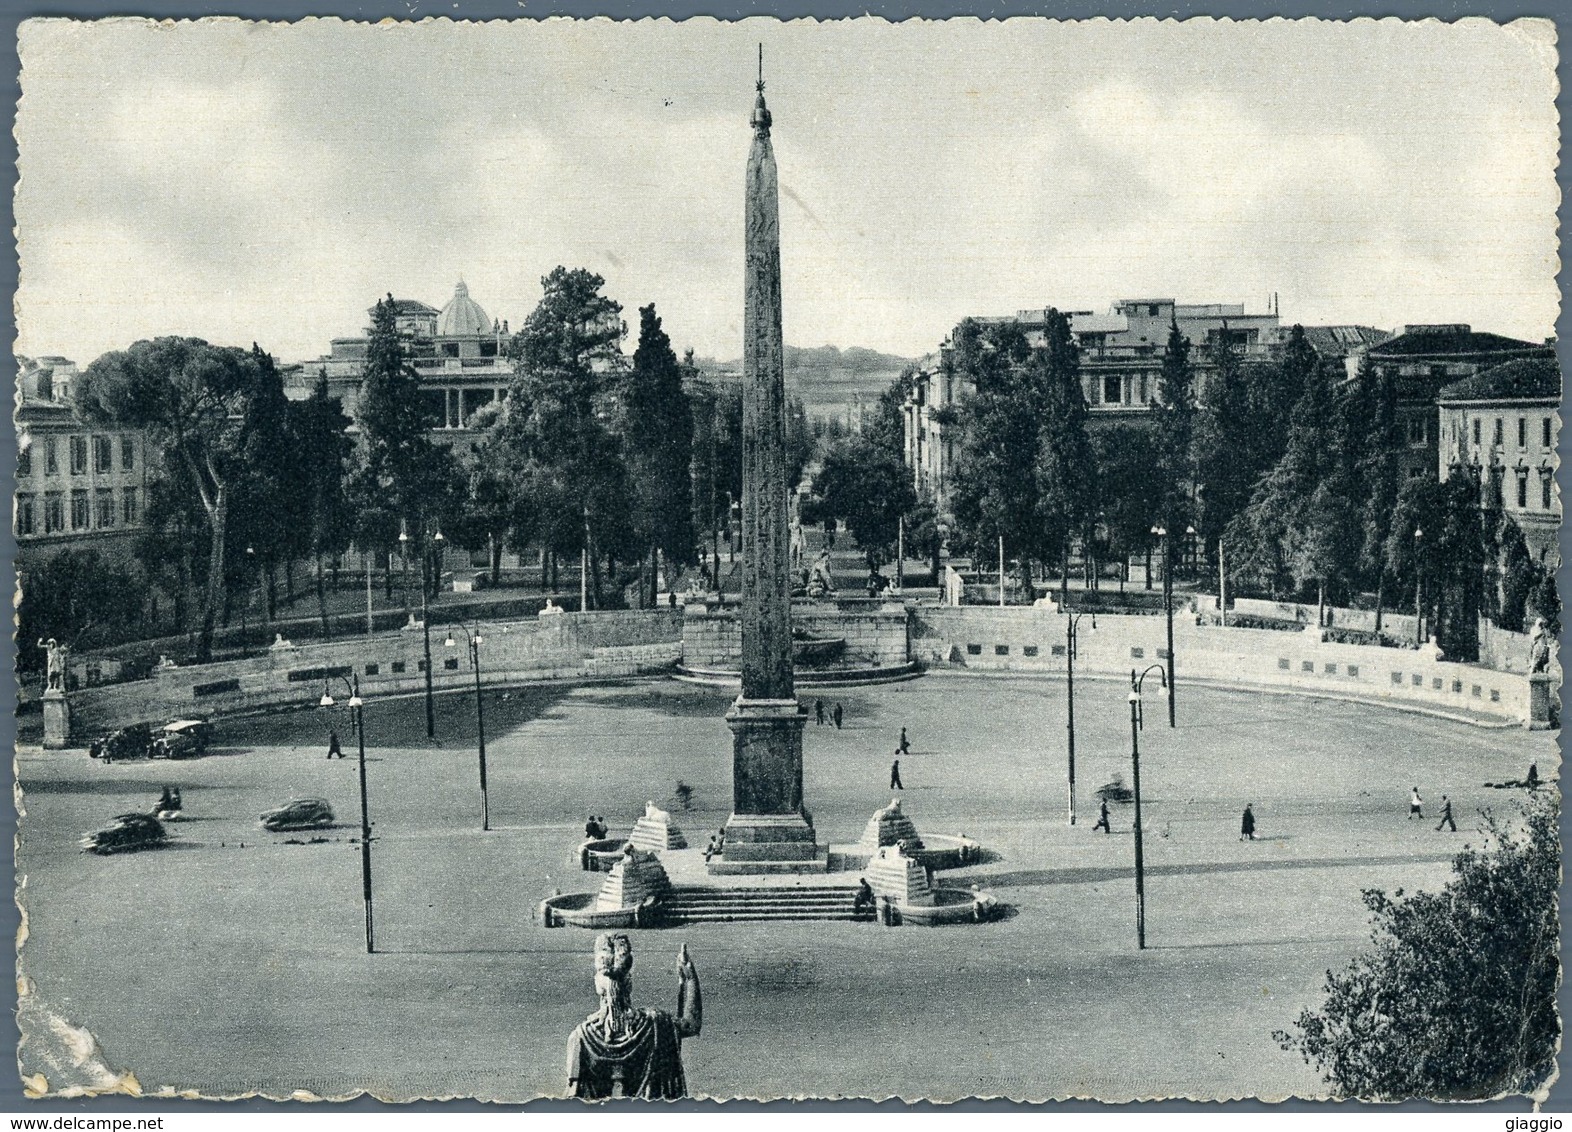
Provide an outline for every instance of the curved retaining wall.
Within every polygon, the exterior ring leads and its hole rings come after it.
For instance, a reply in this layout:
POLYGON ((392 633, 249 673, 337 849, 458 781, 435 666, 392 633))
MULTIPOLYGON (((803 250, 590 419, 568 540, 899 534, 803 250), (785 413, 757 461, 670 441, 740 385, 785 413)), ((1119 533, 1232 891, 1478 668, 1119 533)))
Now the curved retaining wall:
MULTIPOLYGON (((1520 723, 1530 720, 1529 679, 1519 674, 1435 660, 1431 652, 1326 643, 1313 631, 1296 633, 1195 625, 1193 617, 1175 616, 1176 679, 1345 697, 1520 723)), ((183 716, 219 716, 315 703, 329 675, 357 676, 367 697, 423 692, 423 638, 419 629, 392 632, 264 653, 244 660, 158 670, 147 680, 83 689, 71 693, 73 734, 78 738, 134 722, 155 722, 183 716)), ((663 609, 572 614, 482 624, 482 684, 495 687, 549 679, 591 679, 667 672, 701 639, 710 655, 728 656, 735 619, 663 609)), ((808 625, 815 633, 866 637, 869 653, 922 662, 976 670, 1064 673, 1066 618, 1051 608, 918 606, 859 614, 816 613, 808 625)), ((1165 621, 1160 617, 1099 614, 1095 631, 1088 616, 1081 620, 1076 673, 1116 677, 1165 658, 1165 621)), ((446 628, 432 627, 433 686, 439 691, 472 687, 474 675, 461 633, 453 650, 443 647, 446 628)))
MULTIPOLYGON (((1288 632, 1195 625, 1195 618, 1175 612, 1175 681, 1182 687, 1186 680, 1362 699, 1527 724, 1531 712, 1527 676, 1434 659, 1434 651, 1381 648, 1323 642, 1316 631, 1288 632)), ((927 663, 985 671, 1065 672, 1067 617, 1050 608, 920 607, 915 608, 912 634, 914 657, 927 663)), ((1090 615, 1080 620, 1076 675, 1120 676, 1166 659, 1166 629, 1163 617, 1098 614, 1095 631, 1090 615)))
MULTIPOLYGON (((186 715, 209 717, 315 703, 330 676, 335 697, 344 693, 340 676, 356 676, 366 697, 424 692, 424 634, 417 628, 392 632, 264 652, 251 658, 196 666, 159 669, 145 680, 78 690, 70 695, 73 734, 80 737, 135 722, 168 720, 186 715)), ((539 680, 604 678, 665 671, 681 659, 681 610, 657 610, 574 613, 481 624, 481 683, 489 687, 539 680)), ((448 626, 431 626, 432 684, 437 691, 473 687, 474 673, 463 632, 454 633, 455 648, 444 647, 448 626)))

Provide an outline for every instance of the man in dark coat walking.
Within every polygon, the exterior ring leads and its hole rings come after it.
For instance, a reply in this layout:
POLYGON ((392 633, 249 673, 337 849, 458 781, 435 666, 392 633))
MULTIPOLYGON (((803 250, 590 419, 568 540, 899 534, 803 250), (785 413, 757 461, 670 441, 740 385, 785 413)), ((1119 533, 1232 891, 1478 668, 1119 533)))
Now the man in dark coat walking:
POLYGON ((1103 799, 1100 806, 1100 814, 1099 821, 1093 826, 1093 832, 1102 829, 1106 835, 1111 834, 1110 818, 1107 800, 1103 799))
POLYGON ((339 736, 337 734, 336 729, 330 729, 327 758, 343 758, 339 736))
POLYGON ((898 748, 900 754, 904 755, 909 753, 910 749, 906 728, 902 727, 900 733, 900 738, 898 748))
POLYGON ((1242 815, 1240 840, 1256 841, 1255 828, 1255 820, 1251 806, 1248 803, 1242 815))
POLYGON ((1451 803, 1447 795, 1443 795, 1443 807, 1441 819, 1436 828, 1436 831, 1440 831, 1443 826, 1448 826, 1452 832, 1458 832, 1453 816, 1451 803))
POLYGON ((890 779, 890 789, 904 789, 900 776, 900 764, 898 754, 892 764, 890 779))

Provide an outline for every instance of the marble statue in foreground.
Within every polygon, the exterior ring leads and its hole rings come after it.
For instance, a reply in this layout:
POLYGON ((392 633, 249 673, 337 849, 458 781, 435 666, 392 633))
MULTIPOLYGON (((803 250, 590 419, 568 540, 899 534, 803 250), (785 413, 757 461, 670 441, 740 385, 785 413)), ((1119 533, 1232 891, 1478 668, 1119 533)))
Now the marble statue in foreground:
POLYGON ((697 975, 684 944, 678 955, 679 991, 676 1015, 654 1008, 635 1009, 631 1001, 633 960, 630 939, 624 934, 602 934, 596 938, 594 952, 595 988, 601 1002, 598 1010, 574 1029, 567 1046, 568 1095, 589 1100, 605 1099, 617 1095, 647 1099, 677 1099, 688 1095, 680 1054, 683 1038, 698 1037, 702 1024, 702 1000, 697 975))

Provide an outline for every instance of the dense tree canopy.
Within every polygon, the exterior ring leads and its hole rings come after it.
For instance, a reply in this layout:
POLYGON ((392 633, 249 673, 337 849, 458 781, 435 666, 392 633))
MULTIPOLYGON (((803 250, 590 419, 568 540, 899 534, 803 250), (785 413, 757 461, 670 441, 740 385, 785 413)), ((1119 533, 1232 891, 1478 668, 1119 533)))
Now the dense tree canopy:
MULTIPOLYGON (((75 392, 78 409, 89 422, 139 427, 162 452, 164 465, 181 464, 185 484, 198 495, 207 521, 209 549, 198 650, 204 658, 211 655, 214 627, 226 594, 226 545, 236 483, 260 470, 264 476, 276 467, 280 454, 285 452, 283 394, 277 371, 262 351, 212 346, 200 339, 171 337, 137 342, 126 351, 113 351, 92 362, 78 379, 75 392)), ((241 505, 249 510, 262 502, 245 500, 241 505)))
POLYGON ((815 483, 823 513, 845 521, 874 568, 892 558, 898 539, 898 522, 915 507, 916 499, 909 475, 903 464, 885 449, 858 435, 838 442, 826 451, 815 483))

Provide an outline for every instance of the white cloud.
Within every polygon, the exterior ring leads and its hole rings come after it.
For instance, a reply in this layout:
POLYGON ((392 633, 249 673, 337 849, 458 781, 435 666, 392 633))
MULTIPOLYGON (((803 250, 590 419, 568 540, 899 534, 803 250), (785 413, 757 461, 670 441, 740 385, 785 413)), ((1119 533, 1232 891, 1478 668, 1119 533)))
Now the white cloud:
POLYGON ((913 354, 932 349, 959 317, 1053 303, 1083 308, 1142 292, 1259 306, 1280 290, 1285 318, 1308 322, 1462 321, 1535 339, 1551 332, 1556 311, 1554 56, 1539 39, 1483 23, 980 23, 718 24, 700 20, 680 24, 530 23, 380 28, 320 21, 289 25, 29 22, 22 33, 24 99, 19 112, 20 350, 90 357, 149 334, 175 332, 267 346, 289 359, 314 356, 364 323, 364 308, 386 290, 441 305, 460 276, 491 315, 518 323, 538 299, 538 279, 559 262, 599 271, 635 326, 637 306, 654 300, 677 347, 734 356, 740 344, 742 185, 755 42, 765 39, 781 181, 786 333, 791 342, 854 344, 913 354))

